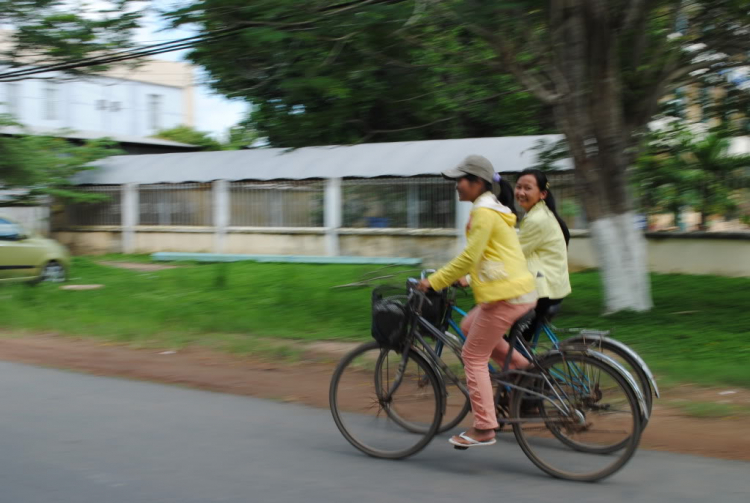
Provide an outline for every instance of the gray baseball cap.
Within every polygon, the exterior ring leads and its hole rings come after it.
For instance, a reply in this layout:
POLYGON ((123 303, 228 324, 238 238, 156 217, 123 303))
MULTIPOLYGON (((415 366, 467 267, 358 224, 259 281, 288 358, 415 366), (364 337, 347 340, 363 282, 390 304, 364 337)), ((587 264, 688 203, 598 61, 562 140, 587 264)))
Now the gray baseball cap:
POLYGON ((485 157, 478 155, 469 155, 457 167, 442 172, 442 176, 449 179, 458 179, 468 175, 474 175, 491 183, 493 182, 495 172, 492 163, 485 157))

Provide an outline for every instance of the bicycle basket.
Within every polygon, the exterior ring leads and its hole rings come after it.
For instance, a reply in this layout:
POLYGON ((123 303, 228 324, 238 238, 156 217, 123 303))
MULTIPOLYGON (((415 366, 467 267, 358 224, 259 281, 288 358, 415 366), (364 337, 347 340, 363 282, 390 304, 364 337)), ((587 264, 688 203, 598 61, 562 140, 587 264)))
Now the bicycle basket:
POLYGON ((397 295, 387 296, 386 293, 396 293, 392 287, 377 287, 372 294, 372 315, 371 334, 374 339, 383 346, 396 349, 402 347, 408 331, 408 321, 407 310, 403 300, 406 298, 402 295, 397 295))
MULTIPOLYGON (((422 310, 421 315, 432 325, 439 329, 444 329, 444 326, 449 305, 447 295, 447 290, 439 291, 430 290, 426 292, 426 296, 430 303, 426 302, 422 303, 422 310)), ((407 281, 407 294, 415 286, 407 281)))

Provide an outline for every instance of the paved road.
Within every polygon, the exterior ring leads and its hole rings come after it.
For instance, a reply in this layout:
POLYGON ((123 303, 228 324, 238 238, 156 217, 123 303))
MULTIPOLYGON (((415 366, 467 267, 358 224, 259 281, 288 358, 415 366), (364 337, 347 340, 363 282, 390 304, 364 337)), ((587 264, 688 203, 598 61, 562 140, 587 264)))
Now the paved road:
POLYGON ((566 482, 549 478, 530 463, 508 434, 498 446, 479 451, 457 452, 439 438, 422 453, 406 461, 380 461, 361 455, 347 444, 336 429, 327 410, 140 382, 91 376, 0 362, 0 503, 92 503, 337 502, 463 502, 468 497, 475 501, 552 502, 696 502, 747 503, 750 490, 750 464, 642 451, 622 471, 604 482, 592 484, 566 482))

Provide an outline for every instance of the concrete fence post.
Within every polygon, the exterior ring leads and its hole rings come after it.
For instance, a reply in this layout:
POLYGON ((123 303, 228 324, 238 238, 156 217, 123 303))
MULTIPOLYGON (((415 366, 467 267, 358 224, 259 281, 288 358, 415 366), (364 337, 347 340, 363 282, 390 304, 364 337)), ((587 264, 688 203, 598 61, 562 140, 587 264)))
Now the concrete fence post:
POLYGON ((455 198, 455 218, 456 234, 457 238, 456 245, 458 251, 462 250, 466 245, 466 237, 465 228, 467 223, 468 223, 472 207, 472 203, 459 201, 458 194, 457 192, 455 198))
POLYGON ((139 206, 139 185, 135 183, 123 184, 121 190, 121 210, 122 232, 122 252, 128 254, 136 252, 136 228, 139 224, 140 209, 139 206))
POLYGON ((326 252, 328 256, 340 256, 340 251, 338 230, 342 225, 342 178, 331 178, 326 181, 324 196, 324 225, 326 229, 326 252))
POLYGON ((226 248, 226 242, 227 228, 230 224, 230 214, 231 208, 229 184, 228 180, 215 180, 212 185, 213 219, 213 223, 215 231, 214 248, 214 253, 224 253, 226 248))

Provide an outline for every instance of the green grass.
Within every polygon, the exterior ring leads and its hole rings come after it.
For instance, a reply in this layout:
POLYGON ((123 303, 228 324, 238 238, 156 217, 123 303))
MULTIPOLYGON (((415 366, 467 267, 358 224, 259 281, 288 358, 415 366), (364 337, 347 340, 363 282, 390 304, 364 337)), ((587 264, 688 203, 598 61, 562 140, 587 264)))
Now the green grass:
MULTIPOLYGON (((237 353, 262 351, 294 358, 298 355, 288 345, 276 346, 262 342, 268 338, 315 340, 366 340, 369 336, 370 289, 334 289, 330 287, 355 281, 378 266, 356 266, 240 263, 191 265, 175 269, 152 272, 128 271, 100 265, 90 258, 76 258, 72 271, 72 284, 101 283, 105 289, 92 291, 62 291, 55 285, 0 285, 0 327, 11 332, 48 332, 97 337, 112 341, 179 349, 189 344, 206 344, 237 353)), ((572 274, 573 294, 564 302, 562 312, 555 321, 559 326, 611 329, 614 337, 636 348, 656 373, 671 381, 750 386, 750 280, 706 276, 652 275, 652 287, 656 307, 649 313, 620 313, 604 318, 599 277, 595 271, 572 274)), ((144 257, 112 256, 107 260, 144 261, 144 257)), ((470 306, 468 297, 460 302, 470 306)), ((394 281, 402 283, 404 275, 394 281)))
POLYGON ((668 406, 676 408, 680 410, 688 416, 703 418, 722 418, 731 417, 750 416, 750 407, 738 405, 695 401, 689 401, 685 402, 679 402, 667 403, 668 406))

